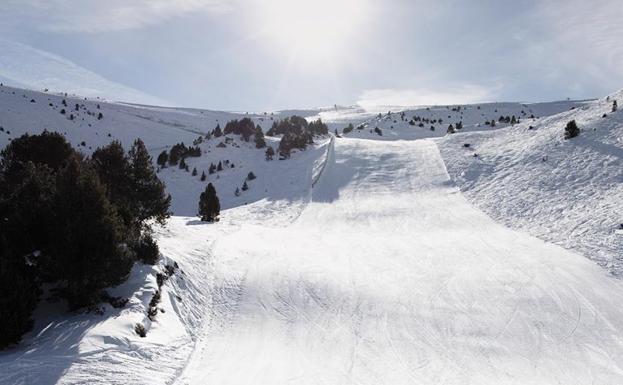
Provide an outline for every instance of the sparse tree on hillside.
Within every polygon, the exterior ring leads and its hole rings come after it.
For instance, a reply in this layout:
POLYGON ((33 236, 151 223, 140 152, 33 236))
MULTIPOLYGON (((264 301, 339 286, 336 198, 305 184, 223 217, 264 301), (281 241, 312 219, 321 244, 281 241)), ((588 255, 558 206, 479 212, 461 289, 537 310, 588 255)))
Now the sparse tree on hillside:
POLYGON ((199 215, 202 221, 212 222, 217 221, 220 213, 220 203, 214 187, 210 182, 204 192, 200 194, 199 209, 199 215))
POLYGON ((252 180, 256 179, 256 177, 254 173, 253 172, 249 172, 247 176, 247 180, 252 180))
POLYGON ((264 133, 259 125, 256 127, 255 140, 255 145, 257 149, 263 148, 266 147, 266 142, 264 137, 264 133))
POLYGON ((198 173, 196 167, 194 167, 191 174, 192 176, 196 176, 198 173))
POLYGON ((219 124, 217 124, 217 125, 213 132, 214 137, 216 137, 217 138, 222 136, 223 134, 219 124))
POLYGON ((216 170, 220 172, 221 171, 223 170, 222 162, 220 160, 217 166, 216 170))
POLYGON ((247 191, 249 188, 245 180, 242 187, 242 191, 247 191))
POLYGON ((612 107, 612 112, 616 112, 618 108, 618 104, 616 99, 615 101, 614 99, 612 107))
POLYGON ((205 175, 205 171, 202 171, 202 174, 200 179, 201 181, 205 181, 207 178, 206 173, 205 175))

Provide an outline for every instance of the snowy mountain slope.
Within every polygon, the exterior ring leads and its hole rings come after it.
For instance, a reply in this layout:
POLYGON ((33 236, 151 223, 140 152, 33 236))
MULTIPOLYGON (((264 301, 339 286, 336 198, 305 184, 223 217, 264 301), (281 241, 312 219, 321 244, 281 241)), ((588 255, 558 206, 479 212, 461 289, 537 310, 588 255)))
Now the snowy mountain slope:
MULTIPOLYGON (((337 138, 332 158, 312 195, 314 199, 293 222, 274 227, 228 219, 235 212, 235 217, 256 218, 254 204, 230 209, 218 226, 204 226, 197 239, 214 239, 211 254, 215 269, 215 307, 208 309, 210 323, 177 384, 312 384, 393 384, 412 383, 435 384, 588 384, 619 384, 623 376, 623 345, 621 324, 623 293, 621 283, 581 256, 519 232, 508 230, 471 206, 452 184, 433 141, 387 142, 337 138)), ((175 231, 186 231, 175 218, 175 231)))
POLYGON ((466 197, 476 206, 506 225, 579 252, 618 275, 623 274, 623 236, 615 232, 623 220, 623 111, 611 113, 613 100, 623 101, 623 91, 604 99, 589 103, 583 107, 533 122, 528 122, 493 132, 478 132, 444 137, 438 143, 451 176, 466 197), (563 140, 564 126, 574 118, 582 130, 580 136, 569 140, 563 140), (470 148, 462 147, 469 142, 470 148))
MULTIPOLYGON (((219 195, 222 210, 264 199, 276 202, 306 195, 308 187, 312 181, 312 166, 326 150, 328 138, 316 138, 316 144, 303 151, 294 150, 291 159, 280 161, 276 155, 275 160, 266 162, 265 157, 265 149, 256 149, 253 141, 247 143, 235 134, 202 142, 199 146, 202 150, 202 156, 197 158, 190 157, 185 160, 191 172, 195 167, 197 171, 196 176, 175 166, 164 168, 159 173, 159 177, 167 184, 167 189, 172 195, 172 210, 176 215, 191 216, 197 213, 198 197, 208 183, 213 183, 219 195), (241 191, 239 196, 234 195, 236 188, 242 189, 243 184, 251 171, 257 178, 247 182, 249 191, 241 191), (217 165, 220 161, 224 170, 210 175, 208 171, 211 164, 217 165), (202 182, 200 178, 203 171, 207 176, 207 180, 202 182), (225 148, 218 147, 219 144, 225 144, 225 148), (311 165, 307 168, 302 166, 311 165)), ((267 144, 276 149, 279 142, 278 138, 266 137, 267 144)))
POLYGON ((0 127, 4 127, 0 134, 0 147, 4 148, 11 138, 16 138, 25 133, 35 134, 44 130, 55 131, 65 134, 67 140, 87 154, 99 146, 105 145, 115 139, 121 141, 126 148, 138 137, 142 138, 149 149, 155 152, 179 142, 184 142, 188 145, 201 134, 205 134, 214 129, 218 123, 223 128, 228 121, 245 117, 252 118, 256 124, 267 130, 275 119, 285 116, 280 113, 253 114, 225 112, 194 109, 147 106, 134 104, 106 102, 100 99, 87 99, 77 96, 70 96, 26 90, 0 85, 0 127), (104 116, 100 121, 97 116, 100 112, 104 116), (79 104, 79 110, 75 109, 75 104, 79 104), (70 115, 74 115, 74 120, 70 120, 70 115), (67 107, 61 103, 66 100, 67 107), (64 108, 65 114, 60 113, 64 108), (84 140, 85 146, 80 145, 84 140))
POLYGON ((450 124, 456 127, 458 122, 462 122, 463 128, 458 132, 478 131, 501 128, 510 124, 497 122, 500 117, 515 117, 522 120, 533 120, 584 106, 587 101, 558 101, 538 103, 490 103, 467 105, 408 107, 337 107, 330 109, 324 109, 310 119, 320 118, 329 124, 331 129, 338 129, 339 134, 350 122, 357 128, 346 135, 350 137, 374 139, 379 140, 409 140, 444 136, 450 124), (492 120, 496 120, 495 128, 484 123, 492 120), (382 136, 372 130, 377 127, 381 130, 382 136), (420 119, 411 121, 415 116, 420 119))
POLYGON ((63 91, 91 97, 112 97, 127 101, 140 101, 144 103, 162 104, 167 102, 160 99, 124 85, 111 81, 60 56, 20 43, 0 37, 0 50, 3 54, 0 58, 0 79, 4 84, 31 89, 36 89, 46 87, 53 91, 63 91))
MULTIPOLYGON (((26 133, 34 134, 45 130, 62 132, 70 143, 86 154, 115 140, 121 141, 127 149, 137 137, 143 139, 155 160, 160 151, 181 142, 191 146, 194 139, 211 131, 219 124, 223 128, 228 121, 248 117, 267 131, 274 121, 295 113, 310 115, 317 111, 293 111, 255 114, 237 113, 181 108, 161 107, 109 102, 24 90, 2 86, 0 92, 0 148, 4 148, 9 141, 26 133), (74 114, 74 119, 70 120, 69 115, 74 114), (98 120, 99 112, 104 116, 98 120), (65 115, 59 112, 64 109, 65 115)), ((188 173, 175 167, 164 168, 159 175, 165 182, 173 198, 172 210, 176 215, 191 216, 196 214, 198 197, 208 182, 213 183, 222 196, 222 207, 227 208, 264 198, 279 199, 292 188, 283 188, 280 183, 296 189, 307 185, 312 176, 288 174, 291 179, 278 183, 279 178, 291 167, 290 162, 265 162, 263 149, 255 149, 253 142, 246 142, 234 135, 204 141, 200 146, 203 152, 203 157, 186 159, 190 169, 197 168, 199 174, 194 178, 188 173), (209 164, 229 160, 235 167, 225 167, 225 171, 210 176, 206 182, 199 181, 202 171, 208 172, 209 164), (238 197, 234 196, 235 187, 241 187, 249 171, 259 176, 251 185, 251 189, 238 197), (223 148, 216 147, 222 143, 227 147, 223 148)), ((304 154, 306 163, 312 162, 323 152, 321 148, 327 139, 319 139, 317 146, 304 154)), ((267 137, 267 143, 277 149, 278 138, 267 137)))

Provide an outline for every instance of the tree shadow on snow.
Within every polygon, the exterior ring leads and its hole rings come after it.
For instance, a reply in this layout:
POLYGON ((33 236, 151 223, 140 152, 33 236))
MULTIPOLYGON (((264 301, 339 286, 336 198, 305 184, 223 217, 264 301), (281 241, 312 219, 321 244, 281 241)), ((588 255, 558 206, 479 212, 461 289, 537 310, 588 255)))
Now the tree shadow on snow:
MULTIPOLYGON (((49 302, 43 298, 34 313, 35 324, 33 329, 24 336, 20 344, 0 352, 0 384, 25 384, 52 385, 58 383, 73 365, 87 363, 91 355, 95 361, 101 353, 118 351, 127 351, 132 342, 125 336, 106 335, 107 331, 114 333, 114 328, 107 330, 102 329, 102 335, 95 333, 84 346, 93 350, 87 352, 81 351, 81 344, 92 329, 105 322, 120 317, 123 311, 133 311, 127 306, 119 310, 103 303, 98 306, 104 309, 104 314, 67 312, 64 302, 49 302)), ((134 267, 127 282, 107 291, 114 296, 134 297, 143 303, 148 302, 152 292, 148 290, 139 290, 146 285, 146 276, 154 272, 155 267, 138 263, 134 267)))

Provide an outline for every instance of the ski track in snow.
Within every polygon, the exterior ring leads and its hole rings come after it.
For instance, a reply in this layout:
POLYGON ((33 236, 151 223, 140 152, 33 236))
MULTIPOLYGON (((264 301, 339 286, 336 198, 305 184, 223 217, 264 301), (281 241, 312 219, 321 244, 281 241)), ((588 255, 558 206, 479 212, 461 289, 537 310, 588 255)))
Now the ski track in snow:
POLYGON ((302 214, 291 222, 272 227, 244 223, 215 240, 213 251, 217 263, 216 280, 224 283, 217 293, 221 303, 208 311, 212 322, 176 384, 402 384, 555 384, 618 384, 623 378, 623 342, 621 338, 621 284, 584 257, 503 227, 470 205, 450 180, 434 141, 380 142, 339 138, 329 163, 302 214))

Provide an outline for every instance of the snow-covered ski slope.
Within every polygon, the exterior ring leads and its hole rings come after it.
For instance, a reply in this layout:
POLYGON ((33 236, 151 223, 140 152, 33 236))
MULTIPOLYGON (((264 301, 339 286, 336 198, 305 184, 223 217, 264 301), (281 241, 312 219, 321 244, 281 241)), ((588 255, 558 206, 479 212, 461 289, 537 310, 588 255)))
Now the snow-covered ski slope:
MULTIPOLYGON (((198 239, 213 239, 212 257, 215 263, 214 307, 208 310, 211 321, 177 384, 598 384, 619 384, 623 379, 623 307, 622 283, 582 256, 502 226, 471 206, 450 180, 434 141, 383 142, 340 138, 309 203, 300 216, 289 224, 270 226, 225 221, 217 226, 207 226, 198 239)), ((254 216, 250 209, 243 207, 232 210, 254 216)))
POLYGON ((450 174, 470 202, 503 224, 579 252, 603 266, 616 275, 623 275, 623 234, 619 233, 623 218, 623 111, 611 112, 613 101, 623 102, 623 92, 619 92, 576 109, 534 121, 528 121, 511 127, 489 132, 478 132, 447 136, 438 142, 450 174), (563 140, 564 128, 571 119, 576 121, 582 132, 575 139, 563 140))
MULTIPOLYGON (((135 266, 129 281, 110 293, 130 297, 129 305, 120 311, 103 304, 104 314, 66 314, 56 305, 43 301, 37 312, 35 328, 19 346, 0 353, 0 384, 385 384, 619 384, 623 382, 623 283, 589 260, 604 255, 621 258, 613 228, 621 216, 621 115, 608 113, 611 99, 593 102, 517 103, 494 103, 477 106, 414 108, 389 115, 355 107, 274 112, 273 120, 293 114, 322 119, 340 131, 349 123, 368 125, 340 139, 317 139, 317 144, 285 161, 266 162, 254 145, 230 136, 225 148, 216 147, 224 138, 202 142, 203 156, 186 160, 200 174, 212 163, 227 160, 236 163, 204 181, 173 166, 159 172, 173 196, 174 217, 155 233, 164 257, 160 267, 135 266), (216 184, 224 211, 218 224, 203 224, 193 217, 199 193, 208 181, 216 184), (155 274, 176 261, 180 269, 163 285, 161 310, 153 323, 146 318, 146 308, 156 288, 155 274), (522 124, 494 131, 481 123, 501 115, 521 115, 522 124), (428 119, 445 118, 435 131, 407 124, 414 114, 428 119), (562 141, 563 125, 573 117, 584 130, 578 138, 562 141), (463 131, 441 139, 410 140, 443 136, 448 124, 463 121, 463 131), (251 170, 258 176, 239 197, 232 194, 251 170), (147 338, 139 338, 133 329, 137 321, 147 325, 147 338), (369 131, 377 126, 383 130, 383 137, 369 131)), ((85 153, 118 138, 127 146, 139 136, 154 154, 181 141, 187 143, 228 120, 248 116, 266 129, 272 124, 271 114, 246 114, 120 104, 0 87, 0 146, 26 132, 60 131, 85 153), (67 118, 77 103, 81 104, 73 122, 67 118), (86 113, 103 111, 103 120, 86 113)), ((266 138, 275 147, 278 138, 266 138)))

